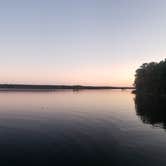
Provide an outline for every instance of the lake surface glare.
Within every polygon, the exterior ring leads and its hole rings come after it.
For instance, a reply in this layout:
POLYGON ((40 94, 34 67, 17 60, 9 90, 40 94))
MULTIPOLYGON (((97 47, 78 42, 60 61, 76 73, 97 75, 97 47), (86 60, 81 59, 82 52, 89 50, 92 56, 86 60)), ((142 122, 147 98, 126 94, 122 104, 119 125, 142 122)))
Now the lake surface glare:
MULTIPOLYGON (((65 91, 39 92, 0 92, 0 164, 4 166, 9 165, 69 165, 84 165, 119 166, 123 165, 140 166, 166 166, 166 133, 164 125, 166 121, 163 115, 159 116, 155 115, 154 110, 151 114, 151 108, 158 108, 153 106, 154 102, 150 101, 149 105, 145 105, 149 102, 143 102, 137 98, 130 91, 112 90, 93 90, 71 91, 63 90, 65 91)), ((159 111, 164 108, 162 107, 159 111)))

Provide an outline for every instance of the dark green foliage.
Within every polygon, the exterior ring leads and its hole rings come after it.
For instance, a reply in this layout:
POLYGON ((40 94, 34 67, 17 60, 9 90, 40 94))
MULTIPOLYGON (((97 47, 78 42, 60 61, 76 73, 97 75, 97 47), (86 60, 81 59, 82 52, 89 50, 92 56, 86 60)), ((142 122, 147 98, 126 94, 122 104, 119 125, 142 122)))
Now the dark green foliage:
POLYGON ((144 63, 140 68, 136 70, 135 80, 134 84, 137 92, 144 91, 142 92, 159 93, 166 93, 166 58, 165 60, 158 63, 154 62, 148 63, 144 63))

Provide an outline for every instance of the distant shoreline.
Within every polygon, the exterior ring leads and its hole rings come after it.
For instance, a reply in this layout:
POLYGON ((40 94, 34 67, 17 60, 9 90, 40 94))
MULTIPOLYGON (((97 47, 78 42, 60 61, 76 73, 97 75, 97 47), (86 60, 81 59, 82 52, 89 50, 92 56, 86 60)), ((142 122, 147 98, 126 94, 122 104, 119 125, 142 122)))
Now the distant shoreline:
POLYGON ((20 90, 25 91, 23 90, 28 91, 29 89, 29 91, 33 90, 31 91, 38 90, 66 90, 64 89, 73 90, 87 90, 85 89, 90 90, 97 90, 98 88, 98 90, 102 89, 100 90, 109 89, 119 89, 123 90, 128 89, 134 89, 134 87, 128 87, 124 86, 123 88, 123 86, 119 87, 113 86, 90 86, 74 85, 36 85, 20 84, 0 84, 0 91, 15 91, 17 90, 22 91, 20 90))

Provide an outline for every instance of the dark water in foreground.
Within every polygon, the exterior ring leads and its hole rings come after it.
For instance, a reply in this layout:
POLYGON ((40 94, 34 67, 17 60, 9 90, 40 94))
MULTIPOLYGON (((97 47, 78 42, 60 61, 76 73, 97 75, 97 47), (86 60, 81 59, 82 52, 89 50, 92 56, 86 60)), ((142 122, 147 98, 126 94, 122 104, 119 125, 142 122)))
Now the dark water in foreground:
POLYGON ((166 166, 166 133, 164 128, 166 123, 164 111, 166 103, 156 99, 138 97, 134 100, 135 96, 130 91, 108 90, 90 91, 86 90, 77 92, 68 91, 46 92, 0 92, 0 165, 59 165, 86 165, 108 165, 119 166, 123 165, 140 166, 166 166))

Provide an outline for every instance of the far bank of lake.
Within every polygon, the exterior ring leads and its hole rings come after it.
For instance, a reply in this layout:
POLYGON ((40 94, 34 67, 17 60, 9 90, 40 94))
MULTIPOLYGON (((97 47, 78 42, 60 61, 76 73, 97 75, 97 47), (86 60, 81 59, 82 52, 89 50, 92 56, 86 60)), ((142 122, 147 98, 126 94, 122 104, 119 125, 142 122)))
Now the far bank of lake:
POLYGON ((14 90, 26 90, 24 91, 29 90, 51 90, 64 89, 81 90, 85 89, 92 90, 113 89, 123 89, 121 90, 130 89, 134 89, 134 87, 129 87, 121 86, 123 87, 109 86, 90 86, 74 85, 34 85, 18 84, 0 84, 0 91, 4 91, 7 90, 5 91, 9 90, 7 91, 14 90))

